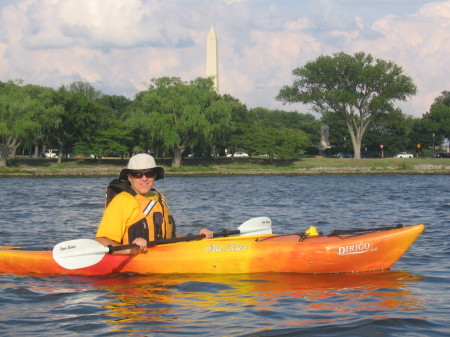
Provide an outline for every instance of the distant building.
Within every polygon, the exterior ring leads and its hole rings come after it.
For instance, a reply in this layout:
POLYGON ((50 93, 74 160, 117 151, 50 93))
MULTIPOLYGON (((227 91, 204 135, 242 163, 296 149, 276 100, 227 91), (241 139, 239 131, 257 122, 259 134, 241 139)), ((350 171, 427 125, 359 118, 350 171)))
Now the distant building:
POLYGON ((217 93, 219 93, 219 84, 218 61, 218 56, 217 39, 215 31, 212 25, 207 38, 207 48, 206 71, 206 77, 213 77, 214 81, 214 87, 217 93))

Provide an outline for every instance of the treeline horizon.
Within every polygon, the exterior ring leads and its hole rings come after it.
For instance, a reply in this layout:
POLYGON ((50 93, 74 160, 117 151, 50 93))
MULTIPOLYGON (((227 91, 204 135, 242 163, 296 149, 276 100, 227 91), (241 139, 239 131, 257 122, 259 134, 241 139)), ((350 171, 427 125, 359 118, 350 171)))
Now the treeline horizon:
MULTIPOLYGON (((323 114, 320 119, 311 114, 260 107, 248 109, 244 103, 227 94, 220 95, 215 92, 212 79, 200 77, 187 83, 176 77, 163 77, 152 80, 148 89, 137 93, 132 100, 124 96, 104 94, 86 82, 75 82, 57 89, 15 81, 0 82, 0 166, 6 166, 7 158, 16 154, 28 154, 36 156, 50 148, 57 148, 60 154, 106 156, 111 154, 126 156, 139 152, 147 152, 157 157, 172 157, 172 167, 181 165, 182 158, 189 154, 197 156, 219 156, 240 151, 253 155, 264 154, 282 159, 296 159, 303 153, 316 153, 321 136, 320 129, 323 124, 329 126, 329 138, 332 148, 327 150, 329 154, 352 151, 352 145, 345 123, 332 113, 323 114)), ((415 150, 419 143, 423 149, 432 147, 443 142, 446 135, 441 126, 442 115, 448 118, 449 92, 444 91, 420 118, 410 117, 398 109, 373 120, 367 129, 362 144, 363 149, 380 152, 380 144, 384 144, 384 154, 415 150)))

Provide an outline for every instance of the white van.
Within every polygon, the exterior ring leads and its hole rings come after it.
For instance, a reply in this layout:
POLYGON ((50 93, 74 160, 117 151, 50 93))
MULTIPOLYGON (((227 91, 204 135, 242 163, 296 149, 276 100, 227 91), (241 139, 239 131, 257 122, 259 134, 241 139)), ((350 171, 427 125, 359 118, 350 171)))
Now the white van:
POLYGON ((48 158, 58 158, 58 150, 56 149, 47 149, 45 152, 45 157, 48 158))

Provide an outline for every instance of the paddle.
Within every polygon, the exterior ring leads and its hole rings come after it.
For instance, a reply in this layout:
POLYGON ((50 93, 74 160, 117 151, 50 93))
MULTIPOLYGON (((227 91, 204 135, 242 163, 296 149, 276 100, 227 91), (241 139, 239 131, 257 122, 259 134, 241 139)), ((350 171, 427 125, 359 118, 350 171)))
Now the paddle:
MULTIPOLYGON (((53 259, 61 266, 67 269, 78 269, 94 265, 102 260, 105 254, 136 247, 136 245, 132 244, 116 246, 104 246, 95 240, 87 239, 78 239, 58 243, 53 249, 53 259)), ((269 217, 257 217, 248 220, 241 224, 238 229, 229 231, 225 230, 217 233, 213 233, 213 237, 221 237, 238 234, 242 236, 249 235, 255 235, 272 234, 271 221, 269 217)), ((203 235, 192 235, 184 237, 179 237, 168 239, 164 239, 148 242, 148 246, 165 244, 179 242, 184 242, 202 239, 206 236, 203 235)))

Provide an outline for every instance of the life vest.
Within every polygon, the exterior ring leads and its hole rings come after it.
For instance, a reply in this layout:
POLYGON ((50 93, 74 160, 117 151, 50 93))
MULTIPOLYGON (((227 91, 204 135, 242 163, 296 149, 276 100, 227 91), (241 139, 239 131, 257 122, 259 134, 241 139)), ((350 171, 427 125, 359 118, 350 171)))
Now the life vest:
POLYGON ((135 238, 140 237, 150 241, 175 237, 175 232, 176 228, 174 219, 170 212, 166 198, 160 192, 155 189, 151 189, 150 199, 139 196, 131 187, 128 181, 114 179, 109 185, 106 191, 105 208, 116 195, 122 192, 126 192, 132 195, 136 200, 139 206, 141 217, 140 219, 126 228, 123 239, 123 244, 131 243, 135 238))
POLYGON ((111 181, 106 189, 104 204, 105 209, 106 208, 115 196, 123 191, 125 191, 129 193, 134 196, 137 194, 132 188, 130 182, 125 180, 115 179, 111 181))

